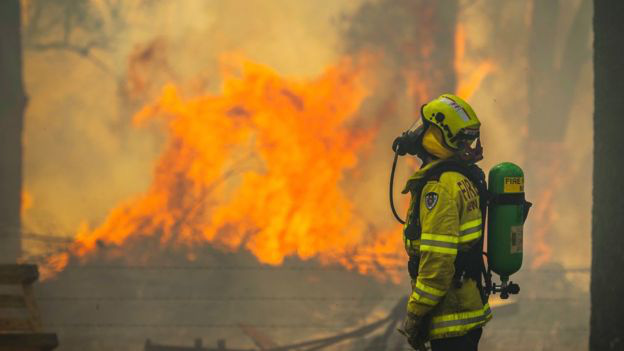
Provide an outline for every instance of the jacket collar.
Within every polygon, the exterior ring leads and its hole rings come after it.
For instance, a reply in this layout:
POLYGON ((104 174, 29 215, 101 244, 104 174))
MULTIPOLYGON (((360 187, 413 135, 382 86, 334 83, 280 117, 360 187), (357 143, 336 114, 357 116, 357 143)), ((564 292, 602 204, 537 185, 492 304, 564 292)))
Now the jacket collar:
POLYGON ((437 159, 425 165, 420 169, 413 174, 408 180, 402 192, 404 194, 408 193, 412 187, 413 183, 414 183, 423 178, 427 172, 429 170, 445 160, 440 159, 437 159))

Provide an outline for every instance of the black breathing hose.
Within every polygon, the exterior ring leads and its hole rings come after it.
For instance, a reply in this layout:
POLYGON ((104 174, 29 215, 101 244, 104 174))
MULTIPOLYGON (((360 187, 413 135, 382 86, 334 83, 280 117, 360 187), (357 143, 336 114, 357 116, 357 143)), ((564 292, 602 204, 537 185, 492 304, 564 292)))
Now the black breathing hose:
POLYGON ((389 196, 391 208, 393 213, 395 217, 401 224, 405 224, 405 221, 401 219, 396 210, 394 206, 393 197, 393 183, 396 166, 398 158, 398 148, 399 150, 398 146, 395 152, 394 159, 391 171, 389 186, 389 196))

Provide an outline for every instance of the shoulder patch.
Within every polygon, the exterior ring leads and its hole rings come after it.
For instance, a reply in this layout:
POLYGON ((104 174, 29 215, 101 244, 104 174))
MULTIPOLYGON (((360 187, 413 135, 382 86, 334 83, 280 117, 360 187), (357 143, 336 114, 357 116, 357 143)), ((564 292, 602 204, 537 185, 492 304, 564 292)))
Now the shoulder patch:
POLYGON ((430 192, 425 195, 425 204, 426 208, 430 210, 434 208, 437 203, 439 197, 437 193, 435 192, 430 192))

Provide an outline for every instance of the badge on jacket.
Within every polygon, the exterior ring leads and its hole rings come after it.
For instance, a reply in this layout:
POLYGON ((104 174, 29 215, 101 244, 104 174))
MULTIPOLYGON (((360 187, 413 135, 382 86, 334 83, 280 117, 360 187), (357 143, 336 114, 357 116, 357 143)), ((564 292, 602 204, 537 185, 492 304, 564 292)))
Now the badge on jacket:
POLYGON ((434 192, 430 192, 425 195, 425 204, 426 208, 430 210, 434 208, 437 203, 438 199, 438 194, 434 192))

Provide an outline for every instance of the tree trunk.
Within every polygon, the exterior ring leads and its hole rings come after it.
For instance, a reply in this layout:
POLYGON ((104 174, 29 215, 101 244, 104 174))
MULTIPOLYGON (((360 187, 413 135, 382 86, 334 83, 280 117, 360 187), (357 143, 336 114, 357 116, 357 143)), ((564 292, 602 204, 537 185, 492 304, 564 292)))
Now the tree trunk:
POLYGON ((624 43, 622 35, 624 31, 624 2, 618 1, 594 0, 594 70, 595 74, 594 161, 592 237, 591 317, 590 326, 590 349, 595 351, 624 349, 624 277, 621 272, 624 266, 624 183, 622 179, 624 172, 624 145, 622 141, 624 101, 622 94, 624 90, 624 43))
POLYGON ((19 0, 2 0, 0 4, 0 262, 14 262, 21 254, 21 248, 19 231, 20 225, 22 154, 22 143, 23 113, 25 105, 25 98, 22 81, 22 67, 20 29, 20 7, 19 0))

